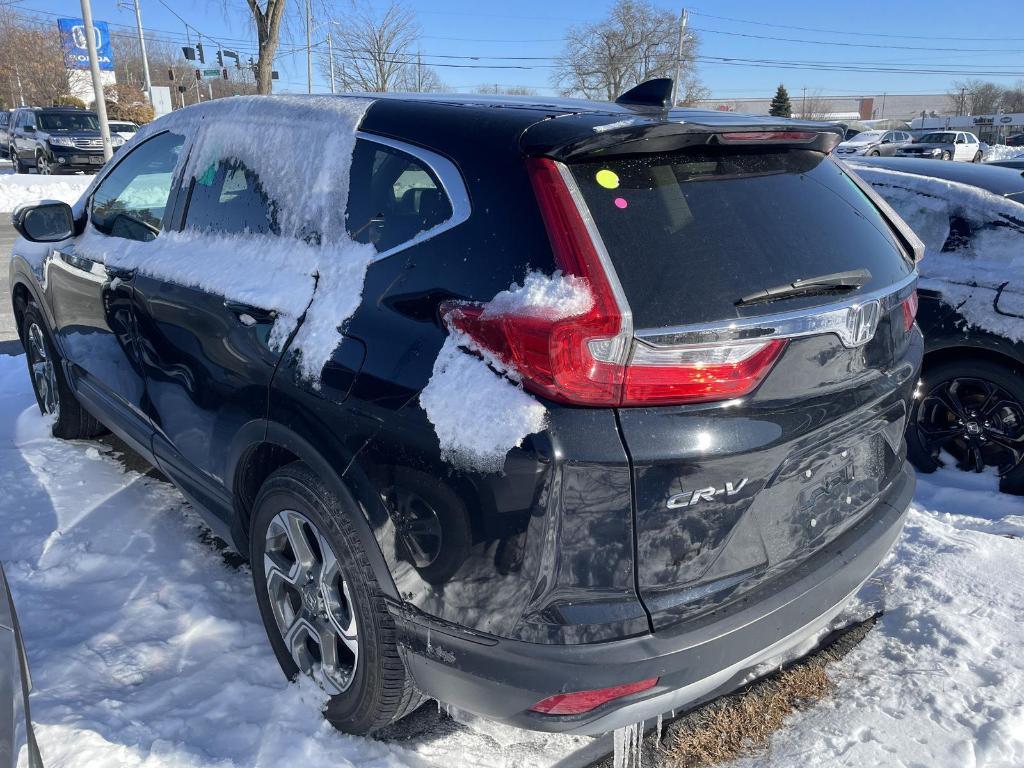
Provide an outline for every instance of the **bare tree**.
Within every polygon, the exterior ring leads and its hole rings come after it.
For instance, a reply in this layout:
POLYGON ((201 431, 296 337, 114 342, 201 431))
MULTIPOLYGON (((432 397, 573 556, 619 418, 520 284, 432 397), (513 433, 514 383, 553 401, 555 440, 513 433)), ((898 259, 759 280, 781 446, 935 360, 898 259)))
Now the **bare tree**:
MULTIPOLYGON (((350 0, 344 15, 336 19, 335 27, 338 31, 334 44, 334 67, 336 83, 344 90, 382 92, 401 90, 422 91, 434 91, 443 89, 443 83, 432 68, 422 63, 417 47, 421 31, 413 12, 396 0, 379 10, 371 6, 367 0, 350 0)), ((330 62, 324 58, 321 69, 329 75, 330 62)))
POLYGON ((8 51, 8 55, 0 57, 0 105, 6 108, 22 105, 50 105, 67 95, 69 88, 66 66, 59 33, 56 24, 41 24, 12 13, 9 8, 1 8, 0 13, 0 50, 8 51), (31 55, 18 55, 12 52, 31 52, 31 55))
POLYGON ((258 57, 256 63, 256 76, 257 94, 269 94, 272 90, 272 81, 273 61, 279 42, 281 24, 287 0, 264 0, 265 4, 262 8, 259 0, 246 0, 254 21, 258 44, 258 57))
MULTIPOLYGON (((581 95, 587 98, 613 100, 630 88, 650 78, 674 76, 678 44, 678 20, 672 12, 659 9, 646 0, 617 0, 608 17, 595 23, 571 27, 566 36, 566 43, 552 76, 552 83, 566 96, 581 95)), ((695 58, 697 40, 692 31, 687 31, 683 43, 683 75, 679 90, 683 103, 691 103, 706 94, 695 74, 695 58)))
POLYGON ((947 95, 956 114, 963 115, 973 115, 995 113, 1004 101, 1005 89, 997 84, 974 79, 956 82, 947 95))
POLYGON ((482 84, 474 87, 474 92, 480 94, 490 94, 516 96, 535 96, 539 94, 536 89, 531 87, 522 85, 502 86, 495 84, 491 85, 487 84, 482 84))
POLYGON ((1009 113, 1017 113, 1024 112, 1024 80, 1019 80, 1011 87, 1005 89, 1003 97, 1003 111, 1009 113))
POLYGON ((822 96, 821 90, 816 90, 802 95, 796 106, 800 107, 798 112, 800 119, 822 121, 830 119, 832 111, 830 100, 822 96))

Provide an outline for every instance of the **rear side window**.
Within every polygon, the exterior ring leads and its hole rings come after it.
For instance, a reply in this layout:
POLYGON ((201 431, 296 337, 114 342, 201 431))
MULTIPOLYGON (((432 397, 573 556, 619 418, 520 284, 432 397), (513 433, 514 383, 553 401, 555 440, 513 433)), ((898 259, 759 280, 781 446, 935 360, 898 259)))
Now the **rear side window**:
POLYGON ((225 159, 210 167, 193 182, 185 223, 188 228, 224 233, 279 234, 276 204, 268 198, 257 175, 238 160, 225 159))
POLYGON ((360 138, 354 150, 347 211, 347 226, 350 236, 359 243, 373 243, 378 253, 392 249, 445 222, 453 215, 452 206, 440 182, 427 165, 412 155, 397 149, 360 138))
MULTIPOLYGON (((866 267, 872 275, 863 291, 885 287, 908 275, 913 268, 888 224, 862 191, 826 155, 804 150, 705 148, 675 153, 637 156, 574 164, 571 168, 618 274, 638 328, 652 328, 727 319, 741 315, 735 303, 742 296, 800 279, 866 267)), ((828 295, 796 298, 744 308, 742 316, 790 310, 835 300, 828 295)))
POLYGON ((161 231, 179 153, 184 141, 183 136, 167 132, 158 135, 138 145, 112 169, 100 183, 92 197, 91 220, 94 227, 105 234, 134 240, 147 241, 154 239, 161 231))

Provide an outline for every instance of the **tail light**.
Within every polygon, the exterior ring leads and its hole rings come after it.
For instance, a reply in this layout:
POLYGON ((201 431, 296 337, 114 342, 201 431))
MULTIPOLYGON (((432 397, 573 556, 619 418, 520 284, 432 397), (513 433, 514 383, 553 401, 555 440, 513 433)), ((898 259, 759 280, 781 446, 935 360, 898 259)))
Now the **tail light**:
POLYGON ((796 131, 743 131, 739 132, 724 132, 718 135, 719 141, 723 143, 740 143, 744 142, 757 143, 790 142, 810 142, 817 138, 818 134, 814 132, 796 131))
POLYGON ((528 158, 527 166, 556 261, 563 272, 585 278, 594 302, 586 312, 570 317, 547 317, 535 314, 487 314, 481 305, 448 302, 441 310, 447 323, 514 370, 527 390, 557 402, 589 406, 658 405, 714 401, 738 397, 750 393, 762 380, 781 353, 786 341, 774 340, 709 346, 655 347, 633 342, 631 317, 621 309, 593 239, 558 165, 548 158, 528 158))
POLYGON ((903 315, 905 333, 909 332, 913 327, 918 309, 918 295, 916 287, 907 298, 901 304, 903 315))
POLYGON ((601 689, 554 695, 534 705, 530 710, 544 715, 574 715, 588 712, 612 700, 653 688, 658 682, 659 678, 652 678, 631 683, 601 689))

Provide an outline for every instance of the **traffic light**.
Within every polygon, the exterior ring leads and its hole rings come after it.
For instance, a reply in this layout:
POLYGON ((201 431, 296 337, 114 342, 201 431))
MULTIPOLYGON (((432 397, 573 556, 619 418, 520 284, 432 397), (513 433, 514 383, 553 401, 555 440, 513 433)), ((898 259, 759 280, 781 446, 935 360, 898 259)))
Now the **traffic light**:
POLYGON ((196 51, 194 47, 188 46, 183 46, 182 48, 184 59, 191 61, 196 61, 196 51))
POLYGON ((168 71, 168 78, 171 82, 175 80, 175 74, 173 68, 169 68, 168 71))
POLYGON ((223 79, 225 80, 229 80, 228 70, 225 68, 221 70, 223 79))
POLYGON ((196 80, 199 81, 203 79, 202 72, 200 69, 196 69, 195 72, 196 80))
POLYGON ((222 50, 218 50, 216 54, 217 62, 218 66, 223 68, 224 64, 223 54, 222 50))
POLYGON ((196 52, 198 56, 199 63, 205 63, 204 49, 203 45, 200 41, 196 46, 196 52))

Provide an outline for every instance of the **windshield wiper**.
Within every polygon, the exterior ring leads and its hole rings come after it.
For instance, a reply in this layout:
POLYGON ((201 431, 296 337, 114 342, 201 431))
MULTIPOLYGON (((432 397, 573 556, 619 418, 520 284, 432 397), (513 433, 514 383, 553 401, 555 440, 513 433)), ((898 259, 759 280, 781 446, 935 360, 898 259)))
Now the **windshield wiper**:
POLYGON ((871 273, 866 269, 857 269, 809 278, 799 279, 790 283, 763 289, 747 295, 735 302, 736 307, 807 295, 835 292, 848 292, 862 287, 871 277, 871 273))

